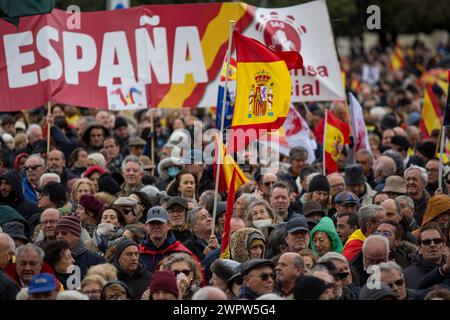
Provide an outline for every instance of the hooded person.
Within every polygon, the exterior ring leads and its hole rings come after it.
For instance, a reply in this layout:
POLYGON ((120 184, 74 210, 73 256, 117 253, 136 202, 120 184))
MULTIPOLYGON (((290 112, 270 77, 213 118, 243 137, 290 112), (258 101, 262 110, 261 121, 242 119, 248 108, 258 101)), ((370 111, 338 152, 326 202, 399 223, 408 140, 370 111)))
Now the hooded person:
POLYGON ((342 253, 343 249, 343 245, 341 240, 337 232, 333 222, 331 218, 327 217, 323 217, 317 225, 311 230, 310 235, 310 245, 313 251, 316 255, 321 256, 328 252, 333 252, 342 253))
POLYGON ((176 175, 184 168, 184 164, 181 159, 173 157, 169 157, 162 160, 158 165, 159 180, 157 182, 155 186, 160 190, 166 190, 170 182, 174 180, 176 175))
POLYGON ((123 282, 119 280, 113 280, 108 282, 107 282, 103 288, 100 295, 100 300, 129 300, 133 299, 133 297, 127 285, 123 282))
POLYGON ((0 175, 0 204, 11 206, 13 208, 23 216, 27 220, 33 215, 40 211, 37 205, 27 200, 24 196, 22 189, 21 179, 19 173, 15 170, 10 170, 0 175))
POLYGON ((25 234, 29 239, 31 234, 31 229, 29 223, 23 217, 23 216, 18 213, 15 209, 8 205, 0 205, 0 227, 9 222, 16 221, 17 221, 23 224, 25 228, 25 234))
MULTIPOLYGON (((447 224, 449 219, 450 209, 450 196, 445 194, 440 194, 430 197, 423 217, 422 223, 422 227, 423 226, 432 221, 437 223, 441 228, 443 230, 447 230, 447 224)), ((412 233, 417 239, 420 233, 420 229, 416 229, 412 233)))
POLYGON ((211 281, 210 282, 211 286, 216 287, 220 289, 226 293, 229 299, 233 299, 234 295, 227 285, 229 281, 233 277, 236 268, 240 266, 240 263, 236 261, 228 259, 216 259, 212 264, 210 268, 212 275, 211 281))
POLYGON ((294 287, 294 300, 329 300, 327 293, 328 286, 323 280, 314 276, 308 275, 301 275, 296 279, 294 287))
POLYGON ((152 273, 146 270, 144 266, 139 261, 139 255, 137 243, 127 238, 124 238, 115 244, 115 251, 113 263, 117 270, 117 274, 118 280, 123 281, 129 288, 134 299, 139 300, 148 287, 148 285, 152 276, 152 273))
POLYGON ((264 257, 265 247, 266 241, 263 234, 260 230, 253 228, 244 228, 234 232, 231 237, 230 242, 230 251, 231 259, 240 263, 243 263, 251 259, 260 258, 264 257))

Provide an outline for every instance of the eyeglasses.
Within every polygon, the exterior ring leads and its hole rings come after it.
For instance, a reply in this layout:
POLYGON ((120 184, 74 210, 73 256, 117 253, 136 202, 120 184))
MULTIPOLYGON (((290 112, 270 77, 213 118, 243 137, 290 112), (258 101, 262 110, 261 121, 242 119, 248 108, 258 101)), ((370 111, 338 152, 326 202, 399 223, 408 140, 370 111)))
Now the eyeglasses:
POLYGON ((277 279, 276 278, 276 274, 274 273, 263 273, 259 275, 248 275, 254 277, 258 277, 263 281, 267 281, 270 277, 273 280, 277 279))
POLYGON ((335 279, 343 280, 344 279, 348 277, 350 273, 348 272, 340 272, 338 273, 337 273, 333 275, 335 279))
POLYGON ((182 273, 187 276, 189 276, 189 274, 193 271, 188 269, 184 269, 182 270, 173 270, 174 274, 175 272, 175 276, 176 276, 181 273, 182 273))
POLYGON ((31 170, 33 171, 43 166, 41 165, 33 165, 31 166, 24 166, 24 170, 26 171, 31 170))
POLYGON ((399 287, 403 285, 404 284, 404 280, 401 278, 391 283, 388 283, 388 284, 393 290, 394 285, 399 287))
POLYGON ((387 231, 379 231, 377 230, 373 233, 376 235, 381 235, 388 238, 392 236, 392 233, 391 232, 386 230, 387 231))
POLYGON ((443 243, 443 240, 439 238, 435 238, 437 239, 426 239, 421 241, 422 244, 426 246, 428 246, 432 244, 432 243, 436 245, 439 245, 443 243))
POLYGON ((262 183, 264 184, 264 186, 268 187, 276 183, 273 181, 270 181, 262 183))

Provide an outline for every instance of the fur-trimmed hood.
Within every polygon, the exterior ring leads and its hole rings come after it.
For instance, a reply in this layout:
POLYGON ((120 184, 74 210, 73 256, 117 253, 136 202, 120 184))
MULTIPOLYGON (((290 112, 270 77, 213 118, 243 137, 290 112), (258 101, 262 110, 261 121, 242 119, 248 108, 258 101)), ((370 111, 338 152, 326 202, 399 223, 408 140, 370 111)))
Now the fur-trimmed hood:
MULTIPOLYGON (((245 228, 238 230, 232 234, 230 241, 230 249, 231 259, 240 263, 246 262, 250 259, 249 255, 250 247, 249 239, 255 237, 259 239, 264 239, 264 242, 266 242, 263 233, 257 229, 253 228, 245 228)), ((264 256, 265 248, 264 248, 262 256, 264 256)))

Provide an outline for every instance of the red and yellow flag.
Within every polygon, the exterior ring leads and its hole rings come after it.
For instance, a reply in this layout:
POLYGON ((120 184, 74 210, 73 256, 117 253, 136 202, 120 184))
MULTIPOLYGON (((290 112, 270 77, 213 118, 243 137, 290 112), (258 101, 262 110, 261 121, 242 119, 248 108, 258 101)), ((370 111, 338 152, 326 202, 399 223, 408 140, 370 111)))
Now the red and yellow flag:
POLYGON ((327 174, 339 171, 338 170, 337 161, 341 155, 344 145, 350 143, 350 133, 349 126, 327 110, 326 113, 326 117, 324 133, 324 163, 323 165, 326 170, 327 174))
POLYGON ((433 92, 430 84, 428 83, 425 90, 424 97, 421 114, 422 116, 419 125, 419 127, 425 139, 429 138, 433 130, 440 130, 441 126, 442 118, 442 113, 439 106, 438 102, 433 92))
POLYGON ((220 171, 219 182, 219 192, 228 192, 227 199, 227 203, 221 247, 221 253, 220 257, 224 259, 229 257, 230 225, 233 209, 235 197, 235 193, 240 187, 248 182, 248 179, 236 163, 231 155, 227 154, 225 147, 222 143, 218 143, 218 137, 216 134, 216 149, 214 173, 216 173, 216 165, 220 166, 219 173, 220 171))
POLYGON ((390 68, 395 71, 399 70, 405 67, 404 54, 402 50, 399 45, 396 45, 394 51, 391 55, 390 60, 390 68))
POLYGON ((228 151, 236 151, 244 148, 252 139, 242 139, 242 133, 252 129, 256 134, 254 138, 259 138, 259 129, 274 130, 282 126, 289 111, 292 87, 289 69, 299 69, 303 67, 303 60, 300 54, 294 51, 278 52, 273 51, 254 39, 245 37, 235 30, 233 34, 236 48, 237 64, 237 80, 236 99, 228 145, 228 151))

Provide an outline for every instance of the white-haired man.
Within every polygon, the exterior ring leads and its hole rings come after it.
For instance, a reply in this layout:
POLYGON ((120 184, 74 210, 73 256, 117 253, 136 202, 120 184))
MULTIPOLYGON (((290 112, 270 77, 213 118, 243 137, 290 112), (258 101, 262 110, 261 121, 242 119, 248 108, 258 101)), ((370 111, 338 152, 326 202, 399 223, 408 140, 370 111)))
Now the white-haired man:
POLYGON ((423 168, 415 165, 411 165, 404 173, 404 178, 406 182, 406 191, 408 196, 413 199, 414 203, 415 212, 414 213, 414 219, 418 225, 422 225, 422 221, 424 212, 425 212, 430 195, 426 190, 427 181, 428 177, 426 170, 423 168))

